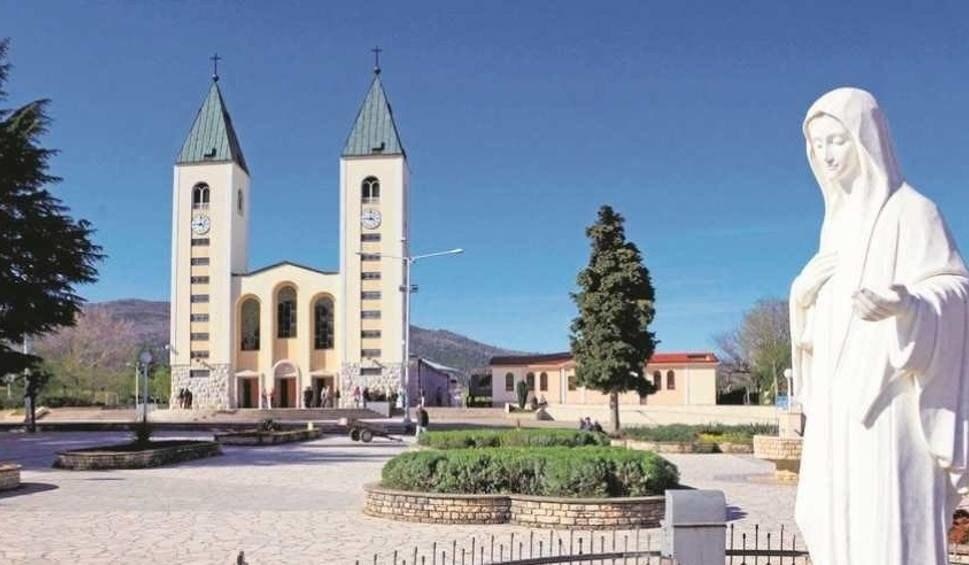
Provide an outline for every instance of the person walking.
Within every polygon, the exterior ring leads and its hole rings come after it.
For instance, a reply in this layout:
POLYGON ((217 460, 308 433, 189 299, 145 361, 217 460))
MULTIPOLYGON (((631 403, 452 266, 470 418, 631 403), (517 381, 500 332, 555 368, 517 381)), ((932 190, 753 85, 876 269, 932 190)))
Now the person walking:
POLYGON ((421 434, 426 432, 429 424, 429 416, 423 404, 418 406, 417 417, 417 422, 416 433, 415 437, 419 438, 421 434))

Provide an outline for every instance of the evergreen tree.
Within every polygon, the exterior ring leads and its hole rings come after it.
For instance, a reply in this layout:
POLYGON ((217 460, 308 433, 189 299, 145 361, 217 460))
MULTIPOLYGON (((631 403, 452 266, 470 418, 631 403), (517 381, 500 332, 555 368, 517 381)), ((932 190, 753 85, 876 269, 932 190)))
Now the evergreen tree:
POLYGON ((645 372, 645 366, 656 346, 655 335, 648 328, 654 317, 654 292, 649 273, 635 244, 626 240, 623 224, 624 219, 609 206, 602 206, 598 213, 598 221, 586 230, 592 248, 588 266, 579 273, 577 280, 579 291, 571 294, 578 308, 578 316, 572 321, 570 343, 576 366, 576 377, 580 385, 609 394, 610 418, 610 433, 617 433, 620 428, 618 398, 620 393, 634 390, 644 396, 655 391, 645 372))
MULTIPOLYGON (((32 428, 34 400, 44 380, 44 373, 39 367, 40 358, 23 352, 20 346, 27 337, 46 333, 58 327, 72 325, 83 301, 73 287, 78 284, 93 282, 97 274, 95 265, 102 257, 99 247, 91 242, 92 229, 88 221, 71 219, 67 207, 46 188, 60 180, 48 173, 48 161, 57 152, 42 147, 38 142, 50 124, 46 111, 50 101, 41 98, 16 109, 0 109, 0 374, 23 374, 26 380, 24 390, 29 412, 28 422, 32 428)), ((7 61, 8 39, 0 40, 0 102, 6 99, 4 88, 10 67, 7 61)))

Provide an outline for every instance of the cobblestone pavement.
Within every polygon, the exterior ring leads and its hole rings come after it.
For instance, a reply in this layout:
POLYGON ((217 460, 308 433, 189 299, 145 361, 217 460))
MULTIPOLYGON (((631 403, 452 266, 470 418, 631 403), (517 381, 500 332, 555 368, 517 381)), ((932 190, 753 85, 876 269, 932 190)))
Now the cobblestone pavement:
MULTIPOLYGON (((124 441, 125 433, 41 433, 36 434, 0 433, 0 460, 11 460, 24 466, 22 488, 0 494, 0 563, 233 563, 241 549, 251 565, 275 563, 373 563, 374 553, 380 554, 380 563, 391 563, 392 550, 401 548, 401 559, 407 559, 416 545, 427 551, 435 541, 440 543, 438 554, 456 540, 459 548, 475 536, 498 535, 501 544, 514 532, 520 541, 527 531, 510 526, 449 526, 400 523, 362 516, 363 484, 377 480, 383 463, 406 447, 378 439, 366 446, 337 436, 307 443, 255 448, 225 448, 223 456, 161 468, 143 470, 80 472, 51 469, 55 451, 124 441)), ((770 474, 771 466, 745 455, 669 455, 680 468, 683 482, 694 487, 725 490, 732 519, 744 529, 756 522, 769 529, 792 525, 794 487, 758 482, 756 477, 770 474)), ((202 434, 161 434, 170 437, 198 437, 202 434)), ((653 532, 653 548, 660 537, 653 532)))

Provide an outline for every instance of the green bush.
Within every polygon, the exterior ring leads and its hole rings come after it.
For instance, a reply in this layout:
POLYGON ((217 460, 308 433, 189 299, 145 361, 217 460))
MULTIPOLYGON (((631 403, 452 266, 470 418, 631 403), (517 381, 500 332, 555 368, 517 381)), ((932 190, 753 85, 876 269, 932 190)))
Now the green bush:
POLYGON ((631 427, 623 430, 623 435, 630 439, 658 442, 692 442, 697 441, 711 443, 733 443, 752 444, 753 435, 777 435, 777 426, 761 424, 728 425, 720 424, 698 425, 673 424, 653 427, 631 427))
POLYGON ((549 447, 545 448, 488 448, 457 450, 432 450, 403 453, 385 464, 382 473, 382 483, 385 487, 413 491, 478 494, 497 493, 568 497, 604 497, 656 495, 678 486, 678 471, 674 465, 654 453, 604 447, 549 447))
POLYGON ((609 446, 609 439, 604 434, 568 429, 522 429, 500 430, 478 429, 476 430, 434 431, 420 434, 419 445, 439 449, 454 449, 496 447, 556 447, 609 446))

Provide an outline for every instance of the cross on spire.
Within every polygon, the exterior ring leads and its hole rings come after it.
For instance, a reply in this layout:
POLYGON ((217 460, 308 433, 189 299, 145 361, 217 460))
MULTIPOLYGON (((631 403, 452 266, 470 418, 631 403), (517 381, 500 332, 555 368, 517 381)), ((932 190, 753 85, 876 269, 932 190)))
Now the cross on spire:
POLYGON ((371 51, 375 54, 375 58, 374 73, 379 75, 381 71, 380 64, 379 60, 380 54, 383 50, 379 46, 375 46, 371 51))
POLYGON ((209 59, 213 61, 213 71, 212 78, 216 83, 219 79, 218 68, 218 63, 222 58, 216 53, 209 59))

